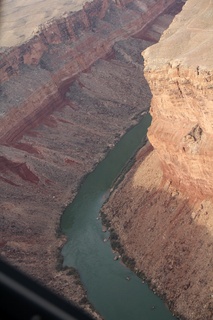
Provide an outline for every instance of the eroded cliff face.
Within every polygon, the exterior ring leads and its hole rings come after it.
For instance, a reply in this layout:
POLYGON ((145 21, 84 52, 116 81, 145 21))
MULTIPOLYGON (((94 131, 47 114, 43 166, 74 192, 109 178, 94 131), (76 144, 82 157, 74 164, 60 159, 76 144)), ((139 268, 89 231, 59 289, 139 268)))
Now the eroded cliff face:
POLYGON ((213 38, 213 22, 212 18, 213 12, 212 3, 208 0, 197 3, 196 1, 190 0, 186 4, 182 13, 176 17, 169 29, 164 33, 159 43, 146 50, 143 54, 145 58, 145 75, 148 81, 153 95, 151 111, 153 119, 148 135, 151 143, 156 150, 162 166, 165 178, 170 179, 172 183, 193 198, 212 198, 213 192, 213 174, 212 167, 213 145, 213 63, 213 52, 212 48, 213 38))

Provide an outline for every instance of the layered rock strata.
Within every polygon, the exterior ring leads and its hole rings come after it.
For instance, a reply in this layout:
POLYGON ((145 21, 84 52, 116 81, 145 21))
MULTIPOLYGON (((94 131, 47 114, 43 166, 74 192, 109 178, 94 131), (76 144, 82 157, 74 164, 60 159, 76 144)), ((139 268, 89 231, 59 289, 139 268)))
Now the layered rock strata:
POLYGON ((143 53, 146 63, 146 68, 145 73, 153 95, 151 112, 153 119, 152 125, 149 131, 149 140, 155 148, 161 161, 165 177, 169 179, 171 177, 176 186, 190 193, 190 196, 201 198, 212 197, 213 192, 212 188, 213 184, 212 159, 213 151, 212 135, 213 117, 212 106, 213 108, 213 92, 212 88, 213 76, 213 57, 211 45, 213 41, 212 5, 210 1, 206 0, 199 4, 194 1, 187 2, 181 15, 177 16, 171 26, 164 34, 159 44, 157 44, 143 53))
POLYGON ((143 75, 143 61, 139 53, 159 38, 160 34, 172 20, 173 15, 168 12, 157 19, 155 24, 148 25, 160 12, 168 8, 175 1, 151 1, 139 2, 121 1, 117 4, 107 1, 96 0, 74 15, 64 17, 40 28, 38 34, 28 42, 18 47, 13 48, 1 56, 1 74, 0 157, 0 181, 1 239, 0 244, 1 256, 67 298, 81 304, 86 308, 84 292, 75 277, 70 275, 71 271, 56 268, 60 249, 66 239, 58 235, 60 215, 64 208, 74 197, 81 180, 107 152, 131 124, 136 123, 142 112, 149 109, 151 94, 143 75))
POLYGON ((174 2, 174 0, 166 1, 146 1, 141 7, 140 3, 134 7, 129 9, 125 7, 125 3, 122 4, 122 9, 109 0, 96 0, 93 2, 86 4, 82 10, 74 14, 69 15, 44 26, 41 26, 38 32, 30 41, 3 53, 1 57, 0 75, 1 83, 1 105, 0 130, 0 141, 3 143, 12 141, 20 136, 27 127, 38 123, 43 113, 50 114, 56 106, 62 106, 62 95, 73 77, 90 67, 98 58, 107 56, 111 50, 116 41, 125 39, 142 29, 151 21, 174 2))
POLYGON ((143 271, 152 284, 153 288, 164 296, 172 309, 184 319, 199 320, 212 319, 213 313, 212 299, 213 295, 213 264, 212 260, 213 232, 213 189, 212 157, 213 149, 212 138, 213 132, 212 128, 213 118, 212 108, 213 94, 212 86, 213 76, 213 57, 212 53, 213 33, 213 12, 212 1, 207 0, 200 2, 193 0, 188 0, 180 14, 176 16, 169 28, 164 32, 159 42, 145 50, 143 54, 145 61, 145 76, 150 86, 152 94, 151 111, 153 119, 148 132, 148 137, 154 149, 150 147, 146 151, 139 153, 135 166, 122 183, 120 187, 112 196, 108 204, 103 208, 119 236, 128 256, 135 259, 136 268, 143 271))

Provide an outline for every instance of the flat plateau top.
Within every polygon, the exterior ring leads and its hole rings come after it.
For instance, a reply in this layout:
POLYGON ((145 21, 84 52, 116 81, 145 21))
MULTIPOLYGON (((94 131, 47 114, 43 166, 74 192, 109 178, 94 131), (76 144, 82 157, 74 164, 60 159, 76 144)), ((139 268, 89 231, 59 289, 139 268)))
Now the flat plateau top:
POLYGON ((186 67, 190 66, 194 68, 213 70, 213 0, 204 0, 200 1, 194 0, 187 0, 187 1, 182 10, 175 18, 169 28, 166 30, 161 38, 160 42, 144 51, 143 55, 146 61, 146 70, 156 69, 160 68, 169 63, 173 65, 185 65, 186 67))
POLYGON ((0 17, 0 47, 9 47, 18 45, 24 42, 31 37, 34 29, 39 25, 49 20, 54 17, 60 16, 65 12, 73 11, 77 11, 81 9, 84 4, 92 0, 25 0, 1 0, 0 17))

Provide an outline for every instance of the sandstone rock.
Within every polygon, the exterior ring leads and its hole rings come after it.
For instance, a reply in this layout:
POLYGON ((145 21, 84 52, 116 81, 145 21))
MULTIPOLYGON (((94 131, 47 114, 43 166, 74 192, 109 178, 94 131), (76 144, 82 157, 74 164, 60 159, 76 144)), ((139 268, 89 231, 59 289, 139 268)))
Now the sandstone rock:
POLYGON ((213 96, 213 50, 211 45, 213 41, 213 31, 212 7, 209 0, 198 2, 194 0, 188 0, 185 5, 183 11, 174 20, 168 30, 164 32, 161 41, 143 52, 145 60, 145 75, 149 83, 153 96, 151 108, 151 112, 153 119, 148 135, 150 141, 156 150, 160 159, 165 177, 172 180, 172 183, 193 197, 201 198, 212 197, 213 187, 212 157, 213 151, 213 110, 212 100, 213 96))

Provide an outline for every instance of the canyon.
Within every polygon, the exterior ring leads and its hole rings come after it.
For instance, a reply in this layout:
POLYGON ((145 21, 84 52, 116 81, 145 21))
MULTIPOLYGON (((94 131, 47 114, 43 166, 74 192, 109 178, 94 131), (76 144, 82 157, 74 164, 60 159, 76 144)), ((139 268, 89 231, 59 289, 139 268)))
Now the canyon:
POLYGON ((69 300, 81 306, 97 318, 99 317, 89 304, 79 278, 74 270, 63 268, 60 253, 66 239, 60 232, 60 217, 67 204, 73 200, 85 175, 93 170, 96 165, 114 145, 129 127, 137 123, 143 112, 149 110, 151 93, 143 74, 143 59, 139 53, 159 39, 161 34, 168 26, 176 13, 182 6, 182 2, 168 1, 147 1, 142 2, 124 1, 96 0, 84 5, 80 11, 64 15, 40 26, 32 38, 14 47, 3 47, 1 51, 0 80, 0 99, 1 103, 0 118, 0 178, 1 238, 0 243, 1 257, 69 300))
POLYGON ((0 102, 0 188, 1 228, 0 251, 2 257, 67 299, 81 306, 96 317, 101 318, 89 304, 79 279, 74 270, 62 268, 60 251, 67 239, 59 232, 60 217, 67 204, 73 200, 83 179, 114 145, 129 127, 137 123, 143 112, 148 110, 151 102, 152 124, 148 133, 150 143, 138 153, 134 164, 121 183, 112 193, 103 210, 118 236, 127 256, 135 260, 135 267, 146 276, 154 290, 166 300, 170 308, 183 319, 198 320, 212 318, 212 221, 212 174, 211 167, 212 145, 212 57, 211 53, 212 33, 212 1, 206 0, 198 4, 193 0, 188 0, 180 14, 176 15, 181 9, 185 1, 163 0, 132 1, 128 0, 96 0, 85 4, 80 11, 66 13, 39 26, 30 39, 13 47, 3 47, 0 54, 0 102), (145 62, 145 70, 143 65, 142 50, 145 62))

